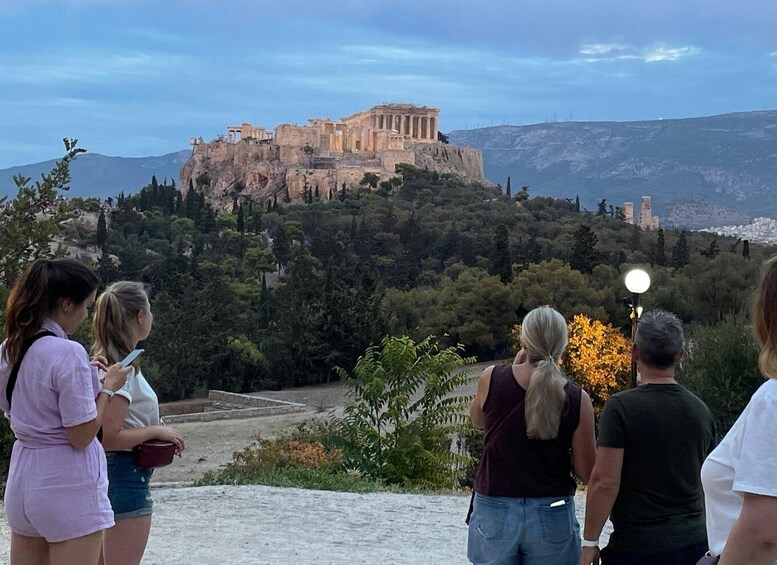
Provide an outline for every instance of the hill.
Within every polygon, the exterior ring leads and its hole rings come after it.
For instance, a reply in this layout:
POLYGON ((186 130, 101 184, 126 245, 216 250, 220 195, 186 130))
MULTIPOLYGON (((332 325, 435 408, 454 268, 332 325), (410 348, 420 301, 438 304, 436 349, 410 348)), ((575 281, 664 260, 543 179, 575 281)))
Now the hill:
MULTIPOLYGON (((172 180, 178 181, 180 169, 191 153, 188 149, 159 156, 131 158, 106 156, 94 153, 86 153, 78 157, 72 164, 70 190, 67 195, 71 197, 86 197, 95 196, 103 198, 116 195, 122 191, 128 194, 138 192, 155 175, 161 183, 165 177, 172 180)), ((15 195, 16 191, 12 176, 19 174, 37 179, 42 172, 51 170, 56 161, 51 160, 43 162, 0 170, 0 197, 7 195, 15 195)))
POLYGON ((482 149, 486 178, 504 185, 510 175, 513 190, 527 184, 531 194, 573 198, 578 194, 584 207, 594 210, 599 199, 607 199, 608 204, 620 205, 625 201, 634 201, 637 205, 642 195, 652 195, 654 210, 671 224, 698 227, 739 223, 756 216, 777 217, 777 110, 726 114, 710 117, 634 122, 570 122, 515 126, 506 125, 472 130, 457 130, 449 134, 450 142, 482 149))

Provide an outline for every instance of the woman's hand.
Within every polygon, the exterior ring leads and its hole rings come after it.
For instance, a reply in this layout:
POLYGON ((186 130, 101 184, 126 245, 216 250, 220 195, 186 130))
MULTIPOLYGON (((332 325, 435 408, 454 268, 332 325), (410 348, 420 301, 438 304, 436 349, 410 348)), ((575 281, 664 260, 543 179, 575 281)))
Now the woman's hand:
POLYGON ((185 449, 185 443, 182 434, 174 428, 166 426, 157 426, 156 428, 157 432, 155 438, 160 440, 172 442, 176 444, 176 454, 179 454, 185 449))
POLYGON ((109 363, 106 357, 101 355, 97 355, 91 358, 90 365, 96 367, 104 372, 107 372, 109 368, 109 363))
POLYGON ((103 386, 115 392, 119 390, 125 383, 128 375, 132 368, 131 366, 122 369, 120 362, 108 367, 103 382, 103 386))

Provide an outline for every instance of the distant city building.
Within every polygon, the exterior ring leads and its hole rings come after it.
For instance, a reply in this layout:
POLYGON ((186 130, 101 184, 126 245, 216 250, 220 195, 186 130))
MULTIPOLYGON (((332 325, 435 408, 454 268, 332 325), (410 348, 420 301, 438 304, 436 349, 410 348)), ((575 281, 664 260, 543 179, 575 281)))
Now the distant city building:
POLYGON ((727 236, 736 237, 754 242, 773 245, 777 243, 777 220, 770 218, 761 217, 753 219, 752 224, 715 227, 699 230, 700 231, 714 233, 723 236, 727 236))
MULTIPOLYGON (((652 214, 652 204, 650 196, 642 196, 639 217, 637 224, 642 230, 656 230, 660 228, 659 217, 652 214)), ((624 202, 623 207, 624 221, 629 224, 634 224, 634 206, 633 202, 624 202)))

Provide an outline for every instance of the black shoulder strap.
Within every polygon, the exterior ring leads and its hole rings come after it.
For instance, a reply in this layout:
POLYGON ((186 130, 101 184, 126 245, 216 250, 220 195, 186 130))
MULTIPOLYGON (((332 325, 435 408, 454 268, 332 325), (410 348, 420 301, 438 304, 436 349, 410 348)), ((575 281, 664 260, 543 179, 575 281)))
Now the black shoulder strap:
POLYGON ((53 332, 45 330, 29 338, 23 342, 19 357, 17 361, 14 365, 10 374, 6 389, 6 396, 10 410, 12 394, 17 380, 18 373, 20 369, 23 358, 33 343, 42 337, 53 336, 57 336, 53 332))

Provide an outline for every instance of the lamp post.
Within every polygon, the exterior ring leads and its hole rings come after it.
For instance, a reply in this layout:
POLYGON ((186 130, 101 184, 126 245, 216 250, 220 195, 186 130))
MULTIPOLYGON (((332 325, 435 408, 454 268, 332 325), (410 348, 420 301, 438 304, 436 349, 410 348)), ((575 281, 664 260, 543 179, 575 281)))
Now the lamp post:
MULTIPOLYGON (((625 285, 627 289, 632 295, 631 303, 632 343, 634 342, 638 321, 643 309, 639 304, 640 296, 650 288, 650 278, 647 272, 641 269, 633 269, 626 274, 625 281, 625 285)), ((632 348, 631 377, 631 387, 637 387, 637 372, 636 361, 634 357, 632 348)))

